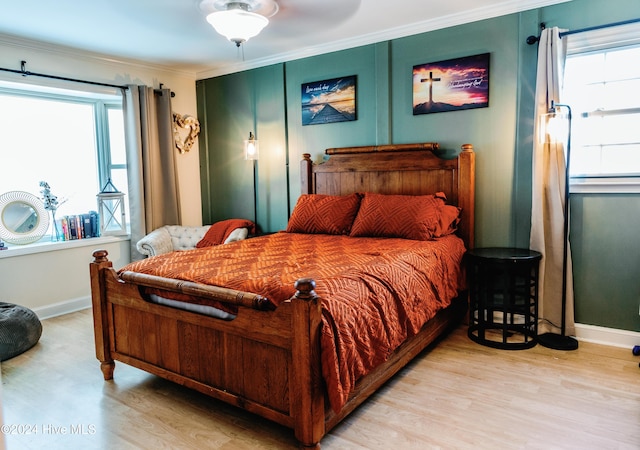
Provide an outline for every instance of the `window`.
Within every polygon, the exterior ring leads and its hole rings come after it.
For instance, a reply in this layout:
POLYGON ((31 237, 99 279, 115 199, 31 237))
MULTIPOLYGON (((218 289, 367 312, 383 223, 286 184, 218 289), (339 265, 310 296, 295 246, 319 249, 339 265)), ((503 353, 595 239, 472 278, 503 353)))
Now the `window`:
POLYGON ((562 102, 570 105, 572 112, 572 139, 570 172, 572 192, 640 192, 640 63, 640 23, 629 26, 616 27, 566 36, 568 48, 562 102))
POLYGON ((96 195, 110 178, 119 191, 127 192, 124 126, 121 95, 117 92, 110 94, 102 94, 19 86, 15 84, 0 83, 0 176, 0 193, 17 190, 29 192, 41 198, 39 181, 46 181, 59 202, 56 219, 66 215, 84 214, 97 209, 96 195))

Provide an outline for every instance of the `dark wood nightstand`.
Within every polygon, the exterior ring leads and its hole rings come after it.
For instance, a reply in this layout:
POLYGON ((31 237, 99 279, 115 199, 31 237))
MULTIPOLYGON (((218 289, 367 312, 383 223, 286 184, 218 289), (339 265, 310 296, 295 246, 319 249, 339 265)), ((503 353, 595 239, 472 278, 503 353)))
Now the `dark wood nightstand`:
POLYGON ((521 349, 530 348, 536 345, 538 313, 538 283, 539 263, 542 257, 539 252, 527 249, 495 247, 491 248, 477 248, 467 252, 470 305, 468 336, 477 343, 500 349, 521 349))

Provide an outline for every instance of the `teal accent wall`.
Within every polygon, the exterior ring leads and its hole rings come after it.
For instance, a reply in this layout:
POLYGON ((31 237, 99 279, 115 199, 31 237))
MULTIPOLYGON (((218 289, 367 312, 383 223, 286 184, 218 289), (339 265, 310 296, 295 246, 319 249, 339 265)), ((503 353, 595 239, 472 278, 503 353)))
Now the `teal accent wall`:
MULTIPOLYGON (((387 98, 386 86, 379 88, 378 63, 377 58, 380 50, 384 55, 388 43, 378 45, 371 45, 298 60, 286 63, 287 95, 287 124, 289 136, 290 178, 290 199, 292 207, 300 194, 300 175, 299 164, 303 153, 310 153, 316 162, 321 161, 326 148, 388 143, 387 139, 382 142, 377 141, 378 113, 377 102, 380 95, 383 99, 387 98), (301 116, 301 84, 335 78, 356 74, 356 98, 357 120, 353 121, 329 124, 303 126, 301 116)), ((384 117, 381 124, 384 128, 388 127, 388 119, 384 117)))
POLYGON ((640 225, 640 195, 624 194, 583 194, 571 196, 571 246, 574 268, 574 288, 576 321, 581 323, 635 331, 640 331, 639 307, 640 303, 640 239, 638 232, 640 225))
MULTIPOLYGON (((539 23, 573 30, 640 17, 640 3, 636 0, 574 0, 567 3, 486 20, 242 72, 198 81, 198 113, 203 126, 200 141, 203 217, 205 224, 231 217, 254 218, 254 180, 252 163, 243 160, 242 142, 252 130, 260 140, 260 159, 256 165, 257 224, 265 233, 284 229, 300 192, 300 162, 303 153, 310 153, 314 161, 321 161, 326 148, 356 145, 389 144, 436 141, 450 154, 455 154, 463 143, 473 143, 476 154, 476 246, 528 246, 530 226, 532 139, 537 46, 525 44, 526 36, 539 34, 539 23), (483 53, 490 53, 490 99, 488 108, 413 116, 412 110, 412 69, 414 65, 483 53), (357 121, 301 126, 301 84, 349 75, 357 75, 357 121)), ((640 276, 640 242, 636 230, 640 222, 640 195, 588 195, 572 195, 571 242, 574 260, 576 322, 640 332, 640 276)))
POLYGON ((454 152, 463 144, 472 143, 476 154, 476 246, 505 246, 513 242, 513 230, 512 215, 504 212, 511 211, 513 190, 515 126, 517 98, 517 71, 512 62, 517 58, 519 43, 516 37, 518 29, 518 16, 510 15, 400 39, 393 41, 391 52, 392 99, 391 104, 393 121, 391 131, 395 143, 430 141, 439 142, 443 148, 454 152), (479 54, 490 53, 490 66, 489 107, 485 108, 424 115, 412 115, 412 70, 414 65, 479 54))
POLYGON ((285 228, 289 215, 288 192, 288 161, 284 77, 284 66, 280 64, 197 82, 198 114, 202 119, 200 145, 203 223, 210 223, 230 218, 243 218, 254 220, 263 232, 276 231, 285 228), (260 144, 259 160, 254 162, 244 160, 244 143, 250 132, 254 133, 260 144))
MULTIPOLYGON (((637 230, 640 225, 640 194, 572 194, 570 235, 573 263, 575 307, 575 320, 579 323, 640 332, 640 239, 637 230)), ((640 2, 636 0, 616 0, 605 2, 597 0, 575 0, 523 14, 530 23, 535 17, 538 23, 544 22, 548 27, 555 26, 569 30, 575 30, 640 18, 640 2)), ((523 192, 522 205, 514 209, 517 219, 520 240, 528 243, 530 200, 525 208, 524 195, 531 198, 530 163, 523 158, 522 163, 516 166, 516 175, 520 181, 515 188, 523 192)), ((533 107, 531 100, 535 84, 535 77, 525 76, 520 81, 520 94, 522 103, 526 103, 524 112, 533 107)), ((525 130, 533 129, 529 119, 533 114, 521 114, 518 121, 518 129, 522 137, 518 142, 518 150, 523 151, 529 145, 525 130)), ((536 55, 523 62, 523 73, 535 74, 536 55)))

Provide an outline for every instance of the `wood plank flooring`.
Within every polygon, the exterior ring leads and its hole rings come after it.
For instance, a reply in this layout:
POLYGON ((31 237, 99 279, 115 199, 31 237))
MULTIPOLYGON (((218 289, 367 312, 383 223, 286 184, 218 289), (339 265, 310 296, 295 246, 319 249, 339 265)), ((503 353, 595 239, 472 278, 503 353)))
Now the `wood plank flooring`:
MULTIPOLYGON (((530 350, 511 351, 491 349, 474 343, 466 337, 466 327, 461 327, 421 355, 390 382, 322 440, 324 449, 640 449, 640 358, 633 356, 631 350, 582 343, 576 352, 560 352, 537 346, 530 350)), ((2 435, 7 449, 295 449, 296 443, 292 431, 121 363, 116 363, 115 380, 104 382, 94 353, 92 319, 88 310, 43 321, 43 337, 33 349, 2 364, 2 396, 4 424, 19 426, 2 435)))

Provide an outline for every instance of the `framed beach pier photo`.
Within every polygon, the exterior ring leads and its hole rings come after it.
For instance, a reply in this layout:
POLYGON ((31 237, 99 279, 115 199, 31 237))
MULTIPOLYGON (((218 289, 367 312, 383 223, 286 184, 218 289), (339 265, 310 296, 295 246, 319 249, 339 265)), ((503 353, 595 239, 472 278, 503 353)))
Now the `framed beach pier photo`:
POLYGON ((356 102, 356 75, 302 84, 301 89, 302 125, 309 125, 333 123, 338 122, 353 121, 357 119, 356 102))

